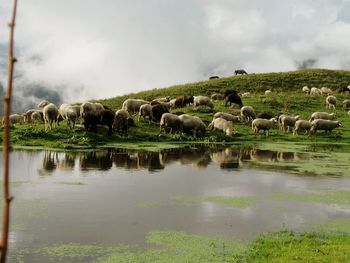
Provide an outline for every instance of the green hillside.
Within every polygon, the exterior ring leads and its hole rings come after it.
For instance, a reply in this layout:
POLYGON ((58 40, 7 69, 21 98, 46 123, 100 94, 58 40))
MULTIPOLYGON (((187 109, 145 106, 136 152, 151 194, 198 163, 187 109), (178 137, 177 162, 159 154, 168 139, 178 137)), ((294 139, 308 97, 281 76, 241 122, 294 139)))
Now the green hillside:
POLYGON ((151 100, 158 97, 167 96, 174 96, 183 94, 188 95, 208 95, 226 89, 233 88, 241 92, 264 92, 267 88, 277 92, 290 91, 300 91, 302 87, 306 85, 310 87, 321 87, 325 86, 334 90, 342 86, 350 85, 350 71, 338 70, 316 69, 305 69, 296 71, 273 73, 253 74, 233 76, 217 79, 185 84, 139 92, 102 100, 100 102, 114 109, 120 108, 124 100, 128 98, 142 98, 147 100, 151 100))

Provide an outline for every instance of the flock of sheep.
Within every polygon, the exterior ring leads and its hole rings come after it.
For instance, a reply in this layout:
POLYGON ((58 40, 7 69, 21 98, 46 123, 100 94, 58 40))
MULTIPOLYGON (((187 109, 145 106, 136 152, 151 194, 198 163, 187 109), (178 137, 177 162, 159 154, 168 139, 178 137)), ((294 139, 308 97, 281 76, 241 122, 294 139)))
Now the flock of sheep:
MULTIPOLYGON (((176 133, 182 134, 183 133, 190 134, 194 137, 203 136, 206 130, 221 132, 230 137, 234 132, 233 124, 238 123, 249 123, 254 133, 258 134, 262 131, 268 134, 277 122, 280 128, 283 132, 288 132, 293 128, 293 134, 297 135, 301 130, 308 134, 315 134, 317 130, 323 130, 326 132, 330 132, 334 129, 341 126, 341 122, 337 121, 335 113, 320 112, 316 112, 312 114, 309 120, 301 120, 299 116, 291 116, 284 114, 277 117, 265 112, 257 114, 252 106, 243 106, 241 98, 250 96, 249 92, 239 94, 233 90, 226 90, 225 92, 212 94, 211 97, 205 96, 178 96, 172 99, 169 97, 154 99, 153 101, 148 101, 141 99, 128 99, 123 102, 122 108, 115 112, 109 108, 99 103, 88 102, 80 104, 63 104, 59 107, 45 100, 40 102, 37 109, 31 109, 22 114, 11 114, 10 119, 11 125, 22 123, 44 122, 46 131, 63 120, 67 121, 69 128, 74 128, 76 122, 79 118, 87 131, 97 132, 97 125, 104 125, 108 127, 108 134, 111 135, 113 131, 123 134, 127 134, 130 127, 134 126, 134 116, 138 114, 138 121, 142 121, 150 123, 159 123, 160 132, 175 134, 176 133), (200 117, 183 113, 175 110, 186 107, 189 105, 205 107, 213 110, 215 100, 225 100, 225 107, 235 103, 241 108, 230 113, 224 112, 217 112, 213 115, 213 119, 208 126, 200 117)), ((301 90, 310 95, 319 95, 326 94, 326 104, 329 109, 335 109, 337 102, 336 97, 332 95, 332 90, 328 88, 324 87, 320 89, 314 87, 310 89, 306 86, 301 90)), ((343 109, 348 111, 350 117, 350 100, 348 99, 343 101, 343 109)), ((350 92, 350 86, 342 88, 341 92, 350 92)), ((268 96, 273 92, 270 90, 266 90, 264 95, 268 96)))

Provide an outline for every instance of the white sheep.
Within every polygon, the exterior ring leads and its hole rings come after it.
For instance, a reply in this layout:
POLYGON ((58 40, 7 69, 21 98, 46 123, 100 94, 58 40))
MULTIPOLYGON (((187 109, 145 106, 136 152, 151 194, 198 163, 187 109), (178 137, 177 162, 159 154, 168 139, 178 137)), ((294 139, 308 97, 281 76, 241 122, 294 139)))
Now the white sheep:
POLYGON ((175 108, 176 104, 175 106, 176 98, 175 98, 171 100, 170 99, 169 104, 171 108, 175 108))
POLYGON ((80 114, 80 106, 76 105, 66 104, 62 104, 59 108, 58 112, 59 112, 58 120, 61 116, 62 119, 67 121, 69 128, 74 128, 75 124, 76 121, 80 114))
POLYGON ((319 112, 316 112, 312 113, 310 120, 311 121, 316 120, 314 119, 319 119, 332 120, 336 119, 336 115, 335 113, 319 112))
POLYGON ((52 103, 51 103, 47 105, 43 108, 43 114, 45 125, 45 130, 50 129, 48 128, 52 129, 52 126, 57 122, 58 112, 58 108, 52 103))
POLYGON ((316 88, 317 87, 312 87, 310 91, 310 95, 320 95, 321 93, 320 89, 316 88))
MULTIPOLYGON (((9 117, 9 123, 10 127, 16 124, 23 124, 24 122, 24 115, 18 114, 11 114, 9 117)), ((5 118, 3 118, 2 121, 2 125, 4 125, 5 118)))
POLYGON ((255 111, 254 111, 253 107, 249 106, 243 106, 240 111, 241 113, 242 121, 246 119, 249 123, 249 121, 255 119, 256 117, 255 111))
POLYGON ((273 127, 276 122, 277 124, 277 119, 275 118, 271 118, 270 120, 258 118, 252 121, 252 126, 251 126, 255 134, 259 133, 260 131, 261 130, 266 131, 266 135, 270 134, 269 133, 269 130, 273 127))
POLYGON ((214 119, 209 125, 208 127, 210 130, 214 130, 224 132, 227 136, 231 136, 233 131, 233 125, 231 121, 228 121, 224 119, 219 117, 219 118, 214 119))
POLYGON ((196 107, 202 105, 202 106, 206 106, 212 109, 214 106, 210 98, 206 96, 194 96, 194 106, 196 107))
POLYGON ((343 109, 345 110, 349 110, 350 108, 350 100, 348 99, 347 99, 343 101, 343 109))
MULTIPOLYGON (((24 121, 27 123, 31 123, 32 121, 31 117, 33 112, 40 112, 41 115, 43 115, 43 113, 42 109, 31 109, 27 110, 24 114, 24 121)), ((43 121, 43 116, 42 119, 43 121)))
POLYGON ((160 123, 160 132, 164 131, 166 133, 168 129, 170 129, 169 131, 170 133, 174 133, 177 132, 182 133, 183 126, 182 121, 179 116, 176 115, 171 113, 164 113, 161 118, 160 123))
POLYGON ((336 108, 337 100, 335 96, 332 96, 330 95, 326 97, 326 104, 329 109, 333 108, 334 109, 336 108))
POLYGON ((265 90, 265 96, 268 96, 272 94, 272 91, 268 89, 269 90, 265 90))
POLYGON ((347 114, 348 114, 349 117, 350 115, 350 111, 349 110, 347 114))
POLYGON ((149 104, 144 104, 140 106, 139 111, 138 121, 140 121, 141 117, 142 117, 144 121, 146 121, 146 117, 148 117, 148 122, 151 123, 151 116, 152 106, 149 104))
POLYGON ((240 122, 240 117, 238 116, 234 116, 231 114, 222 112, 218 112, 214 114, 213 119, 220 118, 222 118, 228 121, 233 121, 231 122, 236 123, 240 122))
POLYGON ((251 95, 251 93, 249 92, 246 92, 242 93, 241 97, 244 98, 252 96, 251 95))
POLYGON ((301 116, 297 115, 293 117, 294 116, 283 115, 283 116, 279 118, 280 130, 282 130, 284 132, 289 132, 290 127, 294 127, 295 126, 295 122, 301 118, 299 117, 301 116))
POLYGON ((102 110, 104 109, 103 105, 99 103, 86 102, 80 105, 80 115, 83 119, 86 114, 97 111, 102 110))
POLYGON ((295 127, 293 133, 293 135, 298 135, 298 133, 300 130, 304 130, 306 132, 304 133, 309 133, 309 132, 311 128, 311 122, 306 120, 297 120, 295 123, 295 127))
POLYGON ((47 105, 51 103, 47 100, 43 100, 39 102, 38 106, 39 108, 43 108, 47 105))
POLYGON ((128 111, 130 115, 134 115, 134 114, 138 113, 141 106, 141 105, 146 104, 150 104, 150 102, 142 99, 128 99, 123 102, 122 109, 126 110, 128 111))
POLYGON ((31 121, 31 122, 35 123, 39 122, 40 123, 44 122, 43 116, 43 112, 39 111, 36 111, 32 112, 32 113, 30 117, 31 121))
POLYGON ((206 125, 204 123, 200 118, 196 116, 192 116, 187 114, 183 114, 178 117, 182 120, 183 128, 184 132, 188 131, 186 132, 192 131, 194 139, 195 137, 196 139, 196 135, 200 134, 198 133, 204 134, 206 129, 206 125))
POLYGON ((302 89, 302 92, 309 94, 310 94, 310 88, 308 86, 304 86, 302 89))
POLYGON ((321 87, 320 91, 321 93, 321 95, 326 94, 326 95, 330 95, 332 92, 333 91, 329 88, 325 87, 321 87))
POLYGON ((321 119, 317 119, 313 121, 312 120, 311 125, 310 134, 314 134, 318 131, 316 130, 323 130, 327 133, 331 133, 332 130, 338 127, 340 127, 342 126, 340 122, 338 121, 327 120, 321 119))

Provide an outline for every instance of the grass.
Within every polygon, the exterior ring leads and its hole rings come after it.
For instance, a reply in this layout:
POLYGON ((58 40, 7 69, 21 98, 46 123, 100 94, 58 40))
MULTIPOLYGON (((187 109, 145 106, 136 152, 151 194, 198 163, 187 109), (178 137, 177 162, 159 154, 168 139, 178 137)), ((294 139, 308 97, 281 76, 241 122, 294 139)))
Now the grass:
MULTIPOLYGON (((99 101, 115 110, 121 108, 122 102, 127 98, 141 98, 149 100, 167 95, 174 96, 181 94, 192 95, 209 95, 229 88, 241 91, 251 91, 251 97, 243 98, 243 104, 253 106, 257 113, 264 111, 277 115, 284 113, 293 115, 300 114, 303 119, 309 119, 312 112, 317 111, 323 111, 336 112, 338 118, 342 123, 344 127, 334 130, 330 136, 320 132, 315 136, 310 137, 305 135, 293 136, 279 132, 276 125, 268 137, 264 135, 255 136, 248 124, 236 124, 234 136, 227 136, 221 133, 207 131, 203 138, 196 139, 188 135, 172 135, 159 133, 159 124, 155 123, 149 124, 135 119, 136 126, 131 128, 127 137, 121 136, 115 133, 111 136, 107 136, 107 130, 101 126, 97 134, 87 132, 80 126, 72 130, 64 123, 50 131, 44 131, 44 124, 28 125, 20 125, 11 129, 11 143, 18 147, 38 147, 60 149, 74 149, 95 148, 107 146, 112 147, 123 144, 131 144, 138 145, 147 144, 156 145, 160 142, 169 145, 173 143, 181 143, 202 142, 206 143, 217 142, 223 143, 248 141, 253 142, 265 141, 270 142, 286 141, 295 142, 304 142, 317 144, 321 142, 336 143, 350 143, 350 119, 342 109, 341 104, 343 100, 349 98, 349 94, 335 94, 340 104, 336 110, 325 110, 325 96, 307 96, 301 92, 301 87, 305 85, 318 87, 325 86, 335 89, 350 82, 350 71, 344 71, 311 69, 297 71, 278 73, 252 74, 241 76, 237 76, 175 86, 161 89, 157 89, 140 92, 99 101), (267 98, 264 94, 265 89, 273 89, 273 94, 267 98)), ((209 124, 214 113, 207 113, 191 106, 172 110, 172 112, 180 111, 199 116, 205 123, 209 124)), ((233 109, 229 107, 224 107, 223 101, 215 101, 214 106, 214 112, 222 111, 231 113, 233 109)))

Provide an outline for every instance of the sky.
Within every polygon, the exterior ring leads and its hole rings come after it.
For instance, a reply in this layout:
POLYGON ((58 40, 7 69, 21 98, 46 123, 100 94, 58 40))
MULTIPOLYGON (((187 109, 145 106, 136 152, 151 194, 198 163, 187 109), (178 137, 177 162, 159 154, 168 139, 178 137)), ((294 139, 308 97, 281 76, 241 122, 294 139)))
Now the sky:
MULTIPOLYGON (((165 87, 177 84, 206 80, 211 74, 223 77, 232 75, 235 69, 244 69, 249 73, 289 71, 305 65, 311 67, 350 70, 350 0, 292 0, 288 1, 274 0, 80 0, 18 0, 18 14, 15 35, 17 64, 16 71, 17 94, 24 100, 36 100, 23 91, 27 85, 37 85, 57 92, 65 102, 81 101, 113 97, 143 90, 165 87)), ((7 23, 10 19, 12 1, 6 0, 0 2, 0 81, 4 81, 8 35, 7 23)))

